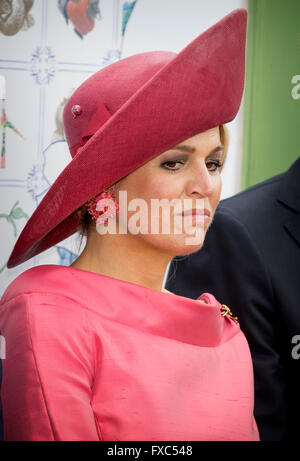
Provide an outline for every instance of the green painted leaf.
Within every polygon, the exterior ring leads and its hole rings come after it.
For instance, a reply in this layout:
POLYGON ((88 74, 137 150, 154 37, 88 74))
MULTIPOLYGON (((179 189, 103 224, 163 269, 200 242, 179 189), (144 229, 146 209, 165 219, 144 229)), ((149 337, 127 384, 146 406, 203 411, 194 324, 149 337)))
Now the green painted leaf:
POLYGON ((15 208, 11 211, 11 216, 15 219, 19 219, 25 217, 23 218, 28 218, 27 214, 19 207, 15 208))

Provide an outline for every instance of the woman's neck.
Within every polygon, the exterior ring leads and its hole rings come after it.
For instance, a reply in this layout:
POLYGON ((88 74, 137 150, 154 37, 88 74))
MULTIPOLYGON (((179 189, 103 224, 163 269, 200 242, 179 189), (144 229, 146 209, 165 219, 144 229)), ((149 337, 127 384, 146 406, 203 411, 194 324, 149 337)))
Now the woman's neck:
POLYGON ((113 235, 100 235, 92 233, 88 236, 86 245, 82 253, 71 266, 80 269, 105 275, 130 282, 156 290, 171 293, 163 288, 163 283, 168 264, 172 257, 163 253, 146 245, 138 240, 136 236, 131 236, 119 234, 113 235))

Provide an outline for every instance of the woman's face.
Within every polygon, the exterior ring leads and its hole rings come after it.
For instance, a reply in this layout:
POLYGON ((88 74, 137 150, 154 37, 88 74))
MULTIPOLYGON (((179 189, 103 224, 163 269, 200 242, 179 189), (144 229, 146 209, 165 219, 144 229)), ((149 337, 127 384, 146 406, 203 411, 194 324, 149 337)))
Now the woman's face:
MULTIPOLYGON (((127 212, 126 224, 133 220, 138 226, 146 221, 148 229, 143 228, 145 233, 136 233, 135 238, 139 238, 145 243, 173 256, 187 254, 197 251, 203 244, 206 232, 212 221, 221 194, 221 181, 220 172, 223 164, 224 150, 220 138, 219 126, 205 132, 197 134, 162 153, 119 181, 116 186, 117 198, 120 191, 127 191, 127 204, 134 199, 141 199, 148 207, 140 207, 139 201, 132 202, 133 209, 127 212), (193 221, 191 216, 185 217, 181 214, 186 212, 193 209, 192 214, 199 213, 197 221, 193 221), (154 199, 165 199, 160 209, 153 207, 154 199), (163 231, 163 223, 166 223, 167 215, 170 219, 170 228, 163 231), (179 212, 176 223, 173 218, 179 212), (172 201, 177 204, 172 207, 172 201), (136 220, 138 215, 141 220, 136 220)), ((136 232, 126 231, 131 235, 136 232)))

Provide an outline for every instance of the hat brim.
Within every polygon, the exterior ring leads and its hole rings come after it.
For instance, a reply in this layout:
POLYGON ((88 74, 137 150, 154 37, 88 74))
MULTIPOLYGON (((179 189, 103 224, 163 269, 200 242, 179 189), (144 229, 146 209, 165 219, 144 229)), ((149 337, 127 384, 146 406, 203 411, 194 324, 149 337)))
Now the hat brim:
POLYGON ((26 224, 17 241, 7 264, 10 268, 22 263, 68 237, 76 231, 79 223, 77 210, 91 198, 106 188, 164 151, 190 137, 214 127, 231 121, 237 114, 241 101, 244 87, 246 30, 247 26, 247 10, 241 8, 233 11, 200 35, 165 65, 132 96, 121 107, 88 141, 62 172, 47 193, 26 224), (81 180, 84 187, 77 187, 81 180))

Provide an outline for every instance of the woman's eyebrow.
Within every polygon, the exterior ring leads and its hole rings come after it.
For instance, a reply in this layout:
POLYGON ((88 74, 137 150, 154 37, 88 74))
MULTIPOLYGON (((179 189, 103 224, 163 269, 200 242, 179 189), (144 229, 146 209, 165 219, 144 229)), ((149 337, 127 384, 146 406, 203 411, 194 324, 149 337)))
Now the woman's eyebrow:
MULTIPOLYGON (((181 144, 173 147, 170 149, 168 150, 178 150, 190 153, 194 153, 196 150, 197 149, 193 147, 188 145, 181 144)), ((224 146, 222 145, 218 145, 220 146, 216 146, 209 154, 210 155, 224 150, 224 146)))

